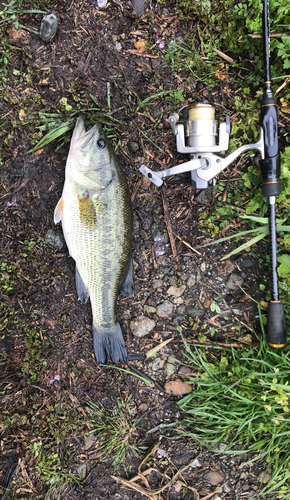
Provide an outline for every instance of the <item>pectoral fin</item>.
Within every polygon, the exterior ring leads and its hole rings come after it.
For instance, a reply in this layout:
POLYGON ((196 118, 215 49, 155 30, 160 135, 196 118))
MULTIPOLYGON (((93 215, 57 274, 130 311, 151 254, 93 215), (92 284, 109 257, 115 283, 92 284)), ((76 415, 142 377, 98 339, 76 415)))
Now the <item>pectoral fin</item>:
POLYGON ((62 197, 61 197, 57 204, 55 208, 54 215, 54 222, 55 224, 59 223, 62 219, 63 207, 64 201, 62 197))
POLYGON ((83 303, 87 303, 87 302, 89 298, 89 292, 86 287, 84 283, 78 270, 77 265, 76 267, 76 286, 79 300, 83 303))

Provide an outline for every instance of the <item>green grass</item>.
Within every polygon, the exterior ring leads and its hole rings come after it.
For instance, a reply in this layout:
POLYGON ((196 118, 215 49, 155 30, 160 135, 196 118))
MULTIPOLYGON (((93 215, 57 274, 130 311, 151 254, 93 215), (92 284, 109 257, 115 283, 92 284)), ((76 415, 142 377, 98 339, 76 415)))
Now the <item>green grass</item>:
POLYGON ((123 400, 118 400, 114 408, 108 408, 90 402, 87 410, 91 418, 92 432, 98 438, 99 444, 98 449, 103 450, 104 454, 103 459, 111 459, 113 468, 115 469, 129 458, 138 457, 139 451, 143 447, 137 446, 136 442, 138 438, 138 426, 140 419, 134 420, 130 412, 130 404, 131 396, 123 400))
POLYGON ((272 478, 259 494, 274 493, 285 494, 284 499, 290 498, 289 488, 290 448, 290 346, 280 351, 269 349, 263 336, 258 347, 243 351, 234 349, 222 354, 214 360, 209 361, 209 355, 195 348, 193 349, 185 342, 188 358, 198 375, 194 377, 189 377, 188 382, 194 385, 194 391, 178 403, 180 407, 187 415, 183 423, 186 425, 186 435, 192 437, 203 446, 218 452, 218 444, 222 442, 228 443, 225 453, 236 454, 253 453, 252 457, 249 461, 263 460, 273 467, 272 478))

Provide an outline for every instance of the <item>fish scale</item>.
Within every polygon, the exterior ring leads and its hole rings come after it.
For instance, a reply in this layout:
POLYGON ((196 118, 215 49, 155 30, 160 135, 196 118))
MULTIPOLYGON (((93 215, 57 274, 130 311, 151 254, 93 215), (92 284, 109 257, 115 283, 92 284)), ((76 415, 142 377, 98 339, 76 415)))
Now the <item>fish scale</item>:
POLYGON ((95 352, 98 363, 105 363, 111 358, 115 363, 128 361, 120 326, 116 319, 116 299, 119 286, 124 295, 128 295, 132 292, 133 284, 131 248, 132 222, 132 210, 128 187, 123 170, 106 138, 106 151, 100 151, 96 147, 99 137, 105 137, 99 125, 85 133, 83 117, 77 121, 66 166, 66 177, 62 197, 55 210, 55 222, 62 221, 63 232, 70 254, 74 258, 79 275, 77 285, 79 297, 84 301, 90 296, 93 318, 93 331, 95 352))

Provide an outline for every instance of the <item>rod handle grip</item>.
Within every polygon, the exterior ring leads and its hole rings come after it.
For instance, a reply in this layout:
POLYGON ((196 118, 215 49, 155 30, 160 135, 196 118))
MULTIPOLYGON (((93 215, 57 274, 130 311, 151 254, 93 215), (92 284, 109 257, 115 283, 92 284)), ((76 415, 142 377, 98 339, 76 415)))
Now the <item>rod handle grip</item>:
POLYGON ((285 316, 283 302, 279 301, 270 301, 268 305, 267 333, 267 342, 270 347, 277 348, 283 348, 286 344, 287 330, 285 316))

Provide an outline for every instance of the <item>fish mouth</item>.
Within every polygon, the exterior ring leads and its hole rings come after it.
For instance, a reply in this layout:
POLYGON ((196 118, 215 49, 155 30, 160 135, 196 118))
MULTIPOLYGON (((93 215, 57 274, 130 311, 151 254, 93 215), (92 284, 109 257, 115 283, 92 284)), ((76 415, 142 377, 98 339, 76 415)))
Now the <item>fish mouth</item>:
POLYGON ((95 124, 93 127, 86 131, 84 116, 80 115, 77 120, 71 141, 71 144, 77 144, 78 150, 84 151, 90 148, 92 143, 99 138, 101 134, 101 130, 99 124, 95 124))

